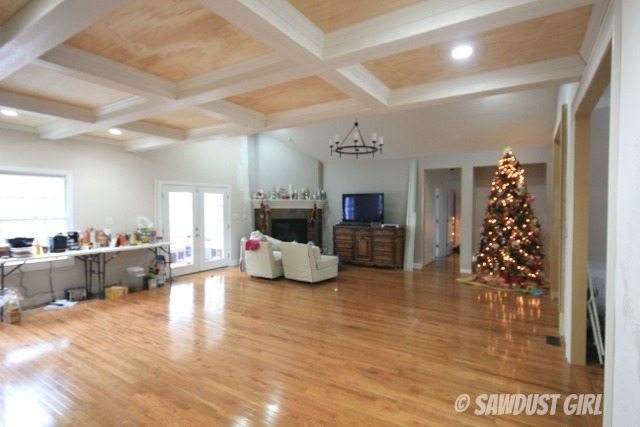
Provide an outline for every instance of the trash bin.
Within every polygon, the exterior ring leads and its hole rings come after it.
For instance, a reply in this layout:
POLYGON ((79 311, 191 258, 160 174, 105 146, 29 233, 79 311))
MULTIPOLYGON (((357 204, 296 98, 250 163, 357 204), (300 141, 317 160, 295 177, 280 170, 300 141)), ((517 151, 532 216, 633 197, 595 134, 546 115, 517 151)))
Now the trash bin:
POLYGON ((144 268, 139 266, 134 266, 136 267, 131 267, 127 268, 127 284, 132 291, 139 291, 143 290, 144 278, 146 272, 144 268))

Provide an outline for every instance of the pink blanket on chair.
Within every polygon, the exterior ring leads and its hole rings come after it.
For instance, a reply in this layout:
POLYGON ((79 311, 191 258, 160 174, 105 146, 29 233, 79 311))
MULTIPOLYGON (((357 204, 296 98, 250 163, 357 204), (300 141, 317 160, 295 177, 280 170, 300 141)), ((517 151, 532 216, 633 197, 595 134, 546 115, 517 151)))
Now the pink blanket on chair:
POLYGON ((255 251, 259 250, 260 246, 260 241, 258 240, 250 239, 245 241, 245 250, 250 251, 255 251))

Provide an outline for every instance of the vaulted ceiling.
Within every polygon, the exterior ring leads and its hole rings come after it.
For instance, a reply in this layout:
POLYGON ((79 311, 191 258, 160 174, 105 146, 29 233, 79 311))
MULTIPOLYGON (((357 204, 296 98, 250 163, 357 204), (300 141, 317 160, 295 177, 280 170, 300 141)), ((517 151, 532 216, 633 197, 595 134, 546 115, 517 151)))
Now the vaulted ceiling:
POLYGON ((82 138, 99 142, 108 141, 133 151, 244 134, 250 134, 339 118, 415 109, 455 101, 579 81, 604 9, 598 0, 387 0, 383 1, 355 0, 0 0, 0 107, 18 112, 18 116, 0 115, 1 127, 35 131, 44 139, 82 138), (452 60, 450 50, 463 42, 473 47, 475 53, 465 61, 452 60))

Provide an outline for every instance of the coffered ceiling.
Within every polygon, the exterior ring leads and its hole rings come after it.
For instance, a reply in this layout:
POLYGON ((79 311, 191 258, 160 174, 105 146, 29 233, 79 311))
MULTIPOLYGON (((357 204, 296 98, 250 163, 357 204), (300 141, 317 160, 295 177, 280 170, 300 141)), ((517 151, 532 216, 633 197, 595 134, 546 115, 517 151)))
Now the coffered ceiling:
POLYGON ((267 131, 337 118, 398 111, 579 80, 604 11, 603 1, 593 0, 384 0, 109 0, 0 0, 0 107, 18 112, 18 117, 0 116, 0 126, 37 132, 44 139, 82 138, 119 144, 131 151, 267 131), (451 48, 464 43, 474 48, 472 57, 458 62, 451 57, 451 48))

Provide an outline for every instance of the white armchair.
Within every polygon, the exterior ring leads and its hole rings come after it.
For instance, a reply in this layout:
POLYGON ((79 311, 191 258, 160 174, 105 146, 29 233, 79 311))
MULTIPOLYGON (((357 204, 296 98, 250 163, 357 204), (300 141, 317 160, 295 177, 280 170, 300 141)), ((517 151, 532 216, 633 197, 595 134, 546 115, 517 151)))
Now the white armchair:
POLYGON ((280 251, 273 250, 273 245, 271 242, 263 241, 259 241, 259 248, 255 250, 246 250, 243 245, 244 255, 244 259, 245 271, 252 276, 273 279, 283 276, 282 256, 280 251))
POLYGON ((287 243, 283 242, 281 245, 284 274, 286 278, 311 283, 313 283, 337 277, 338 273, 338 258, 334 256, 321 255, 318 247, 313 245, 296 243, 287 243))

